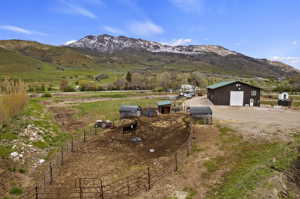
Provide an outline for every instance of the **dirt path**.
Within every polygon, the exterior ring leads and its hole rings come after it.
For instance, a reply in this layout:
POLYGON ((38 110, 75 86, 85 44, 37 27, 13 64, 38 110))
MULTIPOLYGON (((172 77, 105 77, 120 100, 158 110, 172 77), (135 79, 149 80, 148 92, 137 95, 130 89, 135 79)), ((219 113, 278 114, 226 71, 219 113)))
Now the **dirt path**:
POLYGON ((265 139, 271 139, 275 138, 284 139, 289 139, 291 133, 295 133, 300 131, 300 111, 284 109, 273 108, 255 107, 240 107, 220 106, 216 106, 212 105, 206 98, 200 97, 196 97, 186 102, 186 106, 210 106, 213 111, 213 119, 218 120, 229 125, 238 131, 242 133, 248 137, 255 138, 262 137, 265 139))

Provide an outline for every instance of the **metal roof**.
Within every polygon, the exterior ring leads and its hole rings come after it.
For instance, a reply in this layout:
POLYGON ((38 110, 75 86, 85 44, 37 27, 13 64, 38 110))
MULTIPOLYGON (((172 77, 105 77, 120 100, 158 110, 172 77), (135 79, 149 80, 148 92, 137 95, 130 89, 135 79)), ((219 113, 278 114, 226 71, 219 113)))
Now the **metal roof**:
POLYGON ((192 115, 195 114, 207 114, 205 115, 209 114, 212 115, 212 111, 210 107, 206 106, 208 107, 190 107, 190 112, 192 115))
POLYGON ((238 82, 236 81, 224 81, 222 82, 221 82, 211 85, 206 88, 210 89, 214 89, 228 85, 232 84, 233 83, 238 82))
POLYGON ((132 112, 133 111, 134 112, 142 109, 140 108, 142 107, 135 105, 123 105, 121 106, 119 111, 122 112, 132 112))
POLYGON ((158 107, 159 106, 170 105, 173 103, 170 101, 159 101, 161 102, 157 102, 158 107))
POLYGON ((225 81, 214 84, 207 87, 209 89, 214 89, 229 85, 234 83, 238 83, 246 85, 252 87, 260 89, 262 89, 256 86, 251 85, 240 81, 235 80, 233 81, 225 81))

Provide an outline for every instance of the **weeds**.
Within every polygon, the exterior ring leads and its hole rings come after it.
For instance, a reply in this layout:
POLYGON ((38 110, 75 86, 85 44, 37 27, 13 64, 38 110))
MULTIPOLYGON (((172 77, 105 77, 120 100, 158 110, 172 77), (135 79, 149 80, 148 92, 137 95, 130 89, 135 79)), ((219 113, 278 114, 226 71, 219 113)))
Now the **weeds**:
POLYGON ((11 195, 21 195, 23 193, 23 189, 19 187, 12 187, 9 192, 11 195))
POLYGON ((22 81, 16 80, 5 79, 1 82, 0 87, 0 111, 1 109, 0 116, 0 125, 2 125, 10 119, 21 111, 22 111, 27 102, 28 98, 26 91, 26 85, 22 81))

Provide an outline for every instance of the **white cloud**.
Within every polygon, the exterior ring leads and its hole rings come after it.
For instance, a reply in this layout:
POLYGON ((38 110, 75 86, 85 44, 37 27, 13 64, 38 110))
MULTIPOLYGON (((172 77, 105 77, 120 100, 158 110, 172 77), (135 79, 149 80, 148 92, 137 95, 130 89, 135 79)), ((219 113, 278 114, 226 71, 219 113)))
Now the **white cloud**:
POLYGON ((98 17, 91 11, 78 4, 77 5, 77 1, 60 0, 60 1, 64 7, 61 11, 65 12, 63 13, 74 14, 79 15, 87 17, 94 19, 98 17))
POLYGON ((199 13, 202 11, 203 5, 203 0, 169 0, 169 2, 178 8, 186 12, 199 13))
POLYGON ((150 21, 146 21, 142 22, 132 22, 129 26, 130 31, 134 34, 141 36, 145 36, 161 34, 164 32, 164 29, 160 26, 150 21))
POLYGON ((30 30, 16 26, 10 25, 2 25, 1 24, 0 29, 9 31, 19 33, 30 35, 39 35, 44 36, 48 34, 36 31, 30 30))
POLYGON ((109 26, 104 26, 103 29, 108 32, 114 34, 124 34, 124 31, 120 30, 120 29, 109 26))
POLYGON ((26 34, 31 35, 32 33, 31 31, 20 27, 8 25, 2 25, 4 26, 0 26, 0 29, 6 30, 14 32, 26 34))
POLYGON ((72 43, 76 42, 76 40, 71 40, 66 42, 65 41, 64 45, 68 45, 72 43))
POLYGON ((187 39, 181 38, 177 39, 175 39, 169 42, 163 44, 171 45, 171 46, 186 45, 192 42, 192 39, 186 38, 187 39))
POLYGON ((300 57, 286 57, 274 56, 270 58, 271 60, 276 61, 280 61, 286 63, 290 65, 295 66, 299 68, 300 68, 300 57))

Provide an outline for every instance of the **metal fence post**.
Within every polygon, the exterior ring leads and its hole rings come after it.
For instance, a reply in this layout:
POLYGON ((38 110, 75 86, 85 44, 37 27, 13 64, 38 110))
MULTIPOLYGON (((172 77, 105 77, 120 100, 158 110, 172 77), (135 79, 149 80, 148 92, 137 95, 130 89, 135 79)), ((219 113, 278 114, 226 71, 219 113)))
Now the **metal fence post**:
POLYGON ((147 168, 148 178, 148 192, 151 188, 151 178, 150 171, 150 167, 147 168))
POLYGON ((127 179, 127 195, 130 196, 130 184, 128 176, 127 179))
POLYGON ((83 199, 83 195, 82 186, 82 178, 79 178, 79 183, 80 195, 80 199, 83 199))
POLYGON ((86 142, 86 132, 84 128, 83 133, 83 141, 86 142))
POLYGON ((45 193, 46 187, 46 175, 44 175, 43 180, 43 187, 45 193))
POLYGON ((53 181, 53 172, 52 163, 51 161, 49 166, 50 172, 50 185, 52 185, 53 181))
POLYGON ((36 184, 35 189, 35 199, 38 199, 39 198, 38 193, 38 186, 36 184))
POLYGON ((178 171, 178 162, 177 151, 175 154, 175 172, 178 171))
POLYGON ((74 152, 74 139, 72 135, 71 144, 71 152, 74 152))
POLYGON ((104 192, 103 185, 103 181, 104 180, 100 179, 100 185, 101 195, 101 199, 104 199, 104 192))
POLYGON ((64 161, 64 151, 63 153, 64 147, 62 145, 61 150, 61 165, 63 165, 64 161))

